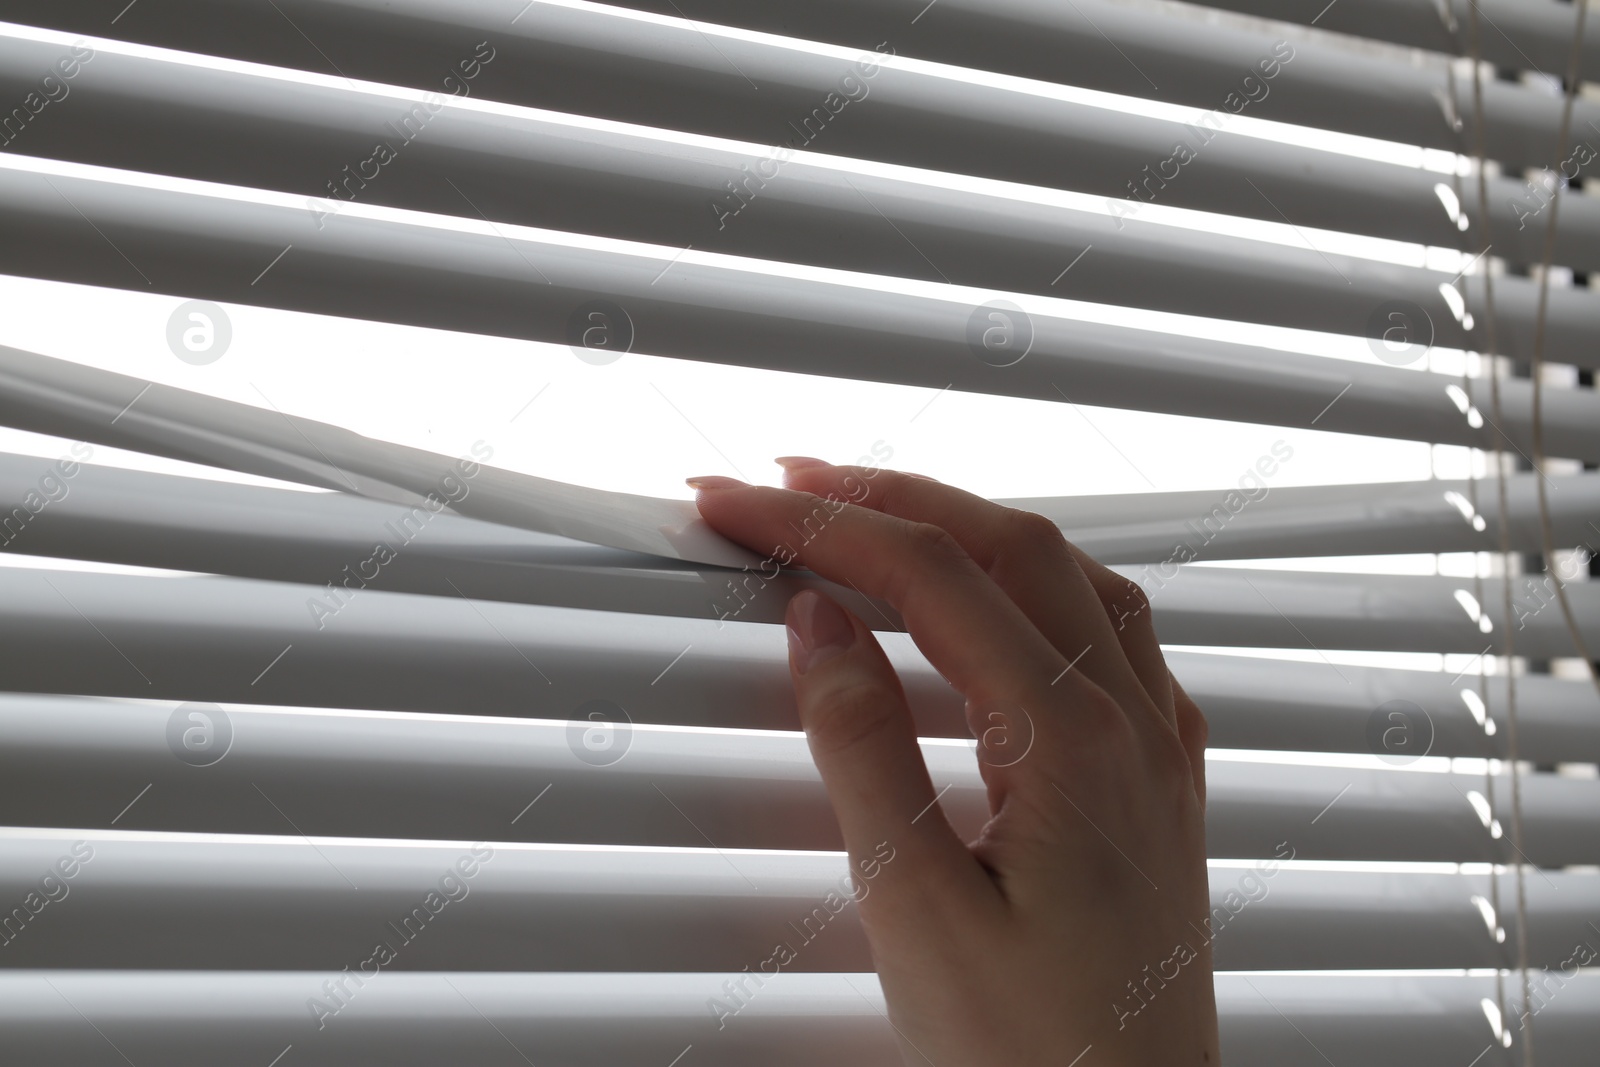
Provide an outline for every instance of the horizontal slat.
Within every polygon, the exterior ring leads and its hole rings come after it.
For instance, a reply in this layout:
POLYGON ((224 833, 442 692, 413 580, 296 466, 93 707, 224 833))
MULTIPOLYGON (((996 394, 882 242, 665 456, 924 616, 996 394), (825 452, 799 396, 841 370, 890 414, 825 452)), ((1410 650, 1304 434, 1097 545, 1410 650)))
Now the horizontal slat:
MULTIPOLYGON (((551 571, 555 593, 547 598, 536 584, 527 599, 582 604, 575 608, 399 593, 363 587, 359 576, 329 575, 330 588, 256 580, 81 573, 72 570, 0 568, 0 630, 17 655, 0 670, 0 684, 12 689, 128 693, 147 686, 149 695, 215 690, 218 699, 243 699, 244 681, 262 668, 250 665, 294 642, 304 649, 260 699, 285 699, 289 676, 321 690, 308 701, 302 688, 289 702, 336 703, 364 690, 380 702, 401 698, 410 684, 438 694, 441 680, 424 680, 446 648, 480 666, 523 655, 519 641, 561 657, 607 655, 614 646, 628 647, 653 614, 680 616, 686 643, 714 647, 728 621, 777 622, 787 598, 755 574, 615 569, 605 595, 590 598, 582 570, 551 571), (374 637, 414 657, 415 673, 386 664, 374 637), (185 647, 209 651, 202 665, 179 653, 185 647), (591 611, 609 603, 630 613, 591 611), (578 651, 582 640, 598 646, 587 654, 578 651)), ((1494 652, 1499 638, 1483 631, 1463 603, 1474 583, 1447 577, 1350 575, 1191 566, 1147 573, 1121 569, 1144 584, 1154 605, 1157 635, 1168 644, 1477 653, 1494 652)), ((1571 637, 1551 596, 1528 577, 1513 580, 1517 652, 1542 657, 1572 655, 1571 637)), ((1584 633, 1600 626, 1600 585, 1576 582, 1566 591, 1584 633)), ((850 601, 874 629, 898 629, 886 606, 882 614, 858 598, 850 601)), ((1499 618, 1499 579, 1483 580, 1486 617, 1499 618)), ((357 569, 383 569, 354 559, 357 569)))
MULTIPOLYGON (((345 1005, 321 1030, 306 1001, 327 996, 323 983, 341 978, 338 972, 55 971, 0 972, 0 1016, 15 1054, 62 1067, 93 1067, 113 1061, 109 1042, 135 1061, 194 1067, 221 1062, 267 1063, 290 1046, 297 1065, 333 1067, 374 1060, 400 1067, 504 1067, 527 1062, 609 1067, 618 1063, 668 1064, 692 1045, 696 1065, 735 1067, 756 1063, 809 1067, 822 1061, 842 1067, 881 1067, 899 1056, 875 974, 778 974, 749 996, 721 1030, 712 1002, 730 996, 723 984, 750 979, 741 972, 704 974, 392 973, 358 988, 347 978, 345 1005)), ((1222 1042, 1230 1067, 1327 1067, 1328 1061, 1380 1067, 1460 1067, 1491 1049, 1496 1039, 1481 1004, 1497 995, 1493 975, 1315 975, 1222 973, 1216 979, 1222 1042)), ((1534 975, 1547 994, 1535 1022, 1540 1062, 1550 1067, 1589 1067, 1600 1032, 1600 981, 1592 976, 1534 975)))
MULTIPOLYGON (((1376 753, 1381 746, 1372 733, 1374 719, 1387 722, 1387 711, 1423 709, 1433 736, 1431 755, 1505 758, 1508 753, 1507 679, 1502 675, 1487 677, 1482 700, 1495 731, 1488 735, 1472 713, 1463 691, 1479 692, 1478 663, 1460 674, 1307 663, 1170 651, 1165 655, 1177 678, 1208 715, 1211 744, 1223 748, 1376 753)), ((1600 727, 1593 690, 1586 682, 1566 681, 1543 674, 1517 678, 1519 756, 1539 763, 1600 762, 1600 727)))
MULTIPOLYGON (((478 92, 518 102, 769 142, 782 138, 784 126, 817 105, 843 70, 835 66, 818 78, 815 50, 793 40, 755 38, 676 18, 684 13, 869 49, 884 43, 902 53, 1208 109, 1223 108, 1230 93, 1261 92, 1243 82, 1281 39, 1278 33, 1215 25, 1196 18, 1156 17, 1138 6, 1082 0, 1066 5, 946 0, 923 17, 889 2, 752 5, 706 0, 688 6, 645 0, 662 14, 642 17, 626 10, 591 4, 471 0, 442 8, 426 0, 276 0, 281 13, 243 4, 219 10, 204 0, 164 0, 111 26, 110 33, 153 44, 433 89, 486 37, 504 64, 484 71, 478 92), (805 86, 801 108, 777 89, 797 82, 805 86)), ((1411 64, 1295 36, 1295 58, 1268 84, 1270 91, 1247 115, 1456 151, 1464 140, 1447 122, 1442 104, 1452 88, 1442 60, 1411 64)), ((881 139, 876 151, 903 154, 953 133, 934 119, 929 103, 948 114, 1005 113, 981 84, 939 94, 936 85, 907 77, 924 114, 912 117, 899 108, 841 127, 824 151, 866 155, 857 146, 881 139)), ((1559 102, 1530 88, 1491 83, 1485 87, 1489 154, 1519 167, 1546 163, 1558 130, 1559 102)), ((12 0, 7 18, 79 33, 106 34, 109 20, 41 0, 12 0)), ((939 150, 946 158, 964 148, 969 167, 988 153, 958 136, 939 150)), ((1471 116, 1470 83, 1456 79, 1456 113, 1471 116)), ((1600 104, 1580 102, 1577 128, 1600 115, 1600 104)))
MULTIPOLYGON (((642 725, 618 728, 590 761, 583 729, 565 722, 290 710, 176 708, 171 704, 12 695, 0 700, 0 824, 270 834, 296 831, 320 836, 419 837, 701 847, 839 849, 838 830, 803 738, 793 733, 714 734, 642 725), (200 767, 176 755, 184 730, 210 724, 215 742, 193 759, 223 755, 200 767), (50 787, 66 779, 80 784, 70 791, 50 787)), ((1493 839, 1470 799, 1488 788, 1481 775, 1286 765, 1222 758, 1208 762, 1208 847, 1213 857, 1271 858, 1285 842, 1300 859, 1503 861, 1515 858, 1504 839, 1493 839)), ((1600 862, 1600 782, 1537 773, 1523 778, 1524 852, 1537 863, 1554 866, 1600 862)), ((970 746, 929 741, 923 750, 946 811, 964 836, 974 838, 988 817, 987 800, 970 746)), ((532 685, 524 714, 585 718, 584 708, 550 712, 532 685)), ((1501 778, 1495 799, 1506 805, 1510 786, 1501 778)), ((586 699, 610 700, 615 690, 597 690, 586 699)))
MULTIPOLYGON (((297 580, 318 584, 338 576, 354 553, 370 554, 372 541, 409 510, 403 506, 342 492, 304 491, 153 472, 19 454, 0 453, 0 498, 25 512, 0 512, 0 547, 14 553, 31 553, 169 569, 297 580), (40 481, 64 486, 45 496, 40 481)), ((477 564, 494 567, 494 577, 514 589, 518 570, 565 567, 693 570, 695 564, 462 516, 450 506, 421 522, 385 577, 408 591, 442 592, 450 588, 442 579, 430 584, 407 571, 408 565, 425 561, 468 569, 477 564)))
MULTIPOLYGON (((979 341, 992 291, 843 272, 818 275, 784 265, 354 204, 321 230, 301 198, 193 183, 157 184, 145 176, 11 156, 0 158, 0 208, 13 222, 17 239, 0 248, 0 268, 11 273, 230 301, 565 343, 572 315, 598 296, 616 302, 630 318, 637 350, 661 356, 981 392, 1488 447, 1497 435, 1486 421, 1468 419, 1459 378, 1063 318, 1068 307, 1030 297, 1032 347, 1021 360, 999 367, 979 341)), ((1544 397, 1545 443, 1548 455, 1600 460, 1600 398, 1588 391, 1557 390, 1544 397)), ((1235 259, 1263 302, 1285 261, 1324 263, 1316 253, 1262 244, 1235 259)), ((1593 357, 1595 349, 1575 331, 1591 318, 1600 331, 1600 298, 1575 291, 1552 306, 1551 359, 1560 334, 1593 357)), ((1500 426, 1525 451, 1530 448, 1531 390, 1527 382, 1506 382, 1500 426)), ((1169 228, 1162 239, 1192 248, 1197 277, 1224 273, 1209 235, 1169 228)), ((1425 276, 1412 268, 1373 265, 1369 279, 1425 276)), ((1361 322, 1391 293, 1380 286, 1359 301, 1361 322)), ((1304 292, 1324 301, 1346 289, 1319 279, 1304 292)))
MULTIPOLYGON (((0 668, 0 686, 11 689, 406 708, 452 707, 468 686, 483 712, 520 707, 519 686, 548 677, 543 667, 558 663, 562 684, 548 693, 563 711, 587 698, 595 679, 607 677, 618 652, 661 647, 641 634, 657 627, 678 637, 658 673, 696 644, 700 668, 755 646, 781 665, 781 635, 732 637, 747 628, 727 623, 777 623, 786 600, 778 589, 731 583, 726 572, 618 570, 607 584, 615 611, 428 596, 341 585, 337 595, 324 587, 228 578, 163 577, 0 568, 0 631, 13 653, 0 668), (250 682, 291 643, 298 653, 258 681, 250 682), (457 677, 470 665, 473 680, 457 677)), ((1477 629, 1453 593, 1471 585, 1449 578, 1335 575, 1189 568, 1152 594, 1158 635, 1173 644, 1493 652, 1495 640, 1477 629)), ((1570 638, 1548 596, 1518 633, 1517 650, 1526 655, 1568 655, 1570 638)), ((1600 607, 1600 588, 1578 583, 1569 589, 1581 627, 1592 628, 1600 607)), ((570 598, 592 609, 581 570, 553 571, 557 602, 570 598)), ((862 621, 886 631, 892 623, 863 606, 862 621)), ((1492 615, 1497 582, 1485 581, 1492 615)), ((744 725, 712 717, 710 725, 744 725)))
MULTIPOLYGON (((1326 30, 1453 54, 1463 54, 1470 44, 1470 0, 1342 0, 1329 9, 1314 0, 1199 0, 1207 6, 1268 18, 1315 25, 1326 30)), ((1498 67, 1561 75, 1569 63, 1576 17, 1572 4, 1547 0, 1478 0, 1481 56, 1498 67)), ((1590 21, 1584 29, 1583 70, 1592 77, 1600 68, 1600 28, 1590 21)))
MULTIPOLYGON (((23 899, 60 857, 93 854, 64 882, 67 894, 7 933, 3 967, 337 970, 367 958, 381 942, 397 954, 396 970, 619 971, 735 971, 766 959, 783 943, 797 956, 788 971, 869 971, 872 963, 851 897, 872 893, 871 877, 851 878, 844 856, 753 852, 608 850, 466 842, 360 842, 293 836, 262 838, 46 830, 4 832, 0 884, 7 899, 23 899)), ((1215 942, 1215 965, 1223 970, 1499 967, 1509 965, 1518 933, 1508 906, 1505 942, 1498 942, 1484 912, 1497 876, 1501 902, 1514 900, 1514 875, 1396 872, 1335 872, 1276 862, 1210 868, 1211 927, 1194 935, 1215 942)), ((1528 875, 1529 956, 1534 966, 1558 968, 1589 932, 1585 921, 1600 908, 1600 874, 1528 875)), ((899 857, 890 839, 878 847, 876 875, 899 857)))
MULTIPOLYGON (((1447 1067, 1479 1058, 1479 1065, 1518 1063, 1524 1036, 1516 1023, 1521 983, 1515 974, 1504 978, 1505 1027, 1514 1039, 1510 1050, 1495 1049, 1500 1035, 1493 1030, 1484 1005, 1496 1003, 1500 988, 1493 975, 1219 975, 1215 981, 1225 1060, 1229 1067, 1328 1067, 1329 1062, 1390 1067, 1447 1067)), ((1539 1062, 1554 1067, 1576 1067, 1591 1058, 1600 1030, 1596 1008, 1600 1003, 1600 985, 1589 972, 1576 977, 1569 968, 1561 973, 1531 973, 1533 1024, 1539 1062)))
MULTIPOLYGON (((0 665, 1 688, 193 699, 385 708, 565 718, 580 704, 601 694, 618 702, 638 720, 720 727, 780 727, 793 723, 781 619, 782 598, 758 597, 744 614, 724 574, 712 580, 694 571, 661 571, 657 591, 631 570, 609 584, 615 599, 654 609, 675 604, 681 616, 531 606, 350 588, 336 598, 326 588, 224 578, 173 578, 30 570, 0 567, 0 624, 10 653, 0 665), (766 624, 732 625, 709 616, 713 599, 726 597, 725 616, 740 621, 762 608, 766 624)), ((960 703, 905 638, 885 642, 893 661, 908 668, 907 685, 933 735, 965 734, 960 703)), ((582 595, 585 571, 558 574, 568 590, 582 595)))
POLYGON ((368 584, 385 590, 645 613, 660 612, 708 618, 728 615, 781 622, 788 598, 805 587, 823 589, 858 611, 878 617, 870 601, 854 591, 795 570, 771 577, 771 565, 757 573, 772 590, 748 607, 740 607, 758 588, 741 573, 465 517, 448 508, 439 512, 342 493, 311 493, 125 470, 24 456, 0 456, 0 500, 17 501, 14 509, 0 514, 0 544, 6 551, 174 570, 298 582, 326 599, 317 617, 340 606, 326 587, 352 588, 368 584), (380 562, 374 545, 388 544, 394 557, 380 562), (708 592, 726 595, 720 611, 708 592))
MULTIPOLYGON (((1475 806, 1487 802, 1487 786, 1483 775, 1363 770, 1216 759, 1207 762, 1208 848, 1218 856, 1264 857, 1284 841, 1297 848, 1304 841, 1306 858, 1453 861, 1466 857, 1512 863, 1517 857, 1508 839, 1513 832, 1509 776, 1498 776, 1494 789, 1499 838, 1484 824, 1475 806)), ((1593 818, 1593 805, 1600 800, 1600 785, 1593 780, 1561 777, 1549 773, 1522 776, 1524 861, 1550 866, 1591 865, 1600 854, 1600 821, 1593 818)))
MULTIPOLYGON (((1482 579, 1482 603, 1469 606, 1461 598, 1475 596, 1473 579, 1441 576, 1403 576, 1260 570, 1171 564, 1116 568, 1144 586, 1154 606, 1157 633, 1166 643, 1307 649, 1343 649, 1475 653, 1497 651, 1504 626, 1501 579, 1482 579), (1479 625, 1479 612, 1491 620, 1492 629, 1479 625)), ((1548 578, 1512 578, 1512 620, 1517 654, 1544 658, 1577 655, 1548 578)), ((1575 582, 1566 588, 1581 633, 1600 633, 1600 583, 1575 582)))
MULTIPOLYGON (((854 174, 847 185, 829 157, 787 160, 768 177, 770 149, 749 142, 693 137, 456 97, 412 120, 418 136, 402 145, 395 122, 418 106, 419 92, 314 75, 196 58, 97 38, 94 57, 72 80, 72 104, 27 129, 28 155, 472 217, 768 258, 928 278, 930 261, 954 282, 1168 309, 1207 307, 1202 313, 1354 332, 1366 327, 1334 301, 1285 305, 1221 293, 1189 304, 1157 275, 1128 278, 1137 245, 1122 216, 1137 214, 1126 184, 1194 132, 1183 122, 1130 115, 1085 102, 1047 101, 1017 91, 1007 111, 1014 129, 1021 109, 1048 112, 1049 142, 1022 133, 1002 158, 1060 155, 1067 165, 996 175, 1086 193, 1071 211, 1034 202, 1051 196, 1039 188, 949 197, 940 174, 902 170, 894 177, 854 174), (1068 284, 1057 284, 1062 250, 1094 245, 1095 255, 1068 284), (344 169, 370 157, 376 142, 389 143, 401 157, 381 170, 362 163, 365 177, 344 169), (758 168, 748 212, 728 190, 758 168), (1115 218, 1104 218, 1102 197, 1122 202, 1115 218)), ((1161 203, 1453 248, 1463 239, 1436 192, 1439 173, 1222 132, 1155 199, 1161 203)), ((70 36, 0 25, 0 89, 21 97, 72 43, 70 36)), ((1496 177, 1489 182, 1497 255, 1520 261, 1542 260, 1544 229, 1524 225, 1514 204, 1529 195, 1521 182, 1496 177)), ((1565 198, 1555 261, 1582 270, 1600 268, 1600 204, 1582 196, 1565 198)), ((1423 298, 1438 318, 1441 343, 1457 344, 1459 329, 1436 293, 1438 280, 1396 294, 1423 298)), ((898 109, 895 71, 879 71, 860 107, 898 109)), ((975 117, 946 113, 940 144, 958 143, 975 117)), ((929 158, 926 163, 955 167, 957 159, 929 158)), ((1174 270, 1161 260, 1144 271, 1174 270)))
MULTIPOLYGON (((341 493, 308 493, 75 463, 64 496, 33 514, 0 513, 0 546, 10 551, 149 567, 323 584, 372 554, 373 539, 393 532, 402 508, 341 493)), ((1074 543, 1105 563, 1158 563, 1179 559, 1184 548, 1202 560, 1395 552, 1490 551, 1498 548, 1493 528, 1476 529, 1462 513, 1472 487, 1461 481, 1268 488, 1261 486, 1174 493, 1005 499, 998 502, 1052 517, 1074 543)), ((608 592, 624 570, 684 573, 693 566, 442 513, 426 519, 427 537, 418 537, 382 569, 382 589, 570 605, 630 608, 608 592), (586 588, 570 581, 574 568, 594 583, 586 588)), ((1556 544, 1600 543, 1591 518, 1600 513, 1600 476, 1576 475, 1551 479, 1552 522, 1556 544)), ((56 468, 52 460, 0 453, 0 500, 25 501, 56 468)), ((1536 552, 1540 544, 1534 475, 1514 475, 1509 486, 1514 548, 1536 552)), ((1494 485, 1479 485, 1480 504, 1491 513, 1494 485)), ((796 591, 806 579, 793 574, 784 578, 785 592, 796 591)))
MULTIPOLYGON (((1279 40, 1290 38, 1296 54, 1245 113, 1257 117, 1447 150, 1473 144, 1471 82, 1459 77, 1451 83, 1442 57, 1417 57, 1359 47, 1302 31, 1209 18, 1185 4, 1131 4, 1114 0, 1075 0, 1066 6, 1022 0, 945 0, 912 21, 895 0, 810 0, 751 5, 729 0, 621 0, 624 7, 871 49, 885 38, 907 56, 1205 108, 1220 107, 1229 92, 1260 94, 1259 83, 1242 85, 1279 40), (1454 133, 1444 119, 1452 90, 1466 129, 1454 133)), ((1324 0, 1199 0, 1210 6, 1443 51, 1452 57, 1467 51, 1466 0, 1450 0, 1461 26, 1459 41, 1444 33, 1439 0, 1336 0, 1331 11, 1324 0), (1426 42, 1410 39, 1423 19, 1433 24, 1426 42)), ((1483 5, 1483 55, 1503 66, 1560 74, 1567 66, 1575 15, 1566 4, 1537 0, 1491 0, 1483 5), (1538 67, 1518 46, 1526 40, 1543 59, 1538 67)), ((1547 94, 1491 80, 1484 86, 1488 154, 1517 167, 1549 165, 1559 114, 1547 94)))
MULTIPOLYGON (((1476 485, 1476 508, 1471 501, 1475 487, 1463 480, 1269 487, 1266 478, 1253 473, 1229 488, 1168 493, 1110 494, 1102 496, 1008 498, 998 502, 1055 519, 1070 539, 1104 563, 1155 562, 1174 558, 1182 545, 1198 559, 1291 558, 1331 555, 1499 551, 1497 484, 1490 478, 1476 485)), ((1553 540, 1556 545, 1600 544, 1600 475, 1551 476, 1547 484, 1553 540)), ((1512 550, 1527 552, 1542 551, 1535 474, 1509 475, 1507 488, 1512 550)))

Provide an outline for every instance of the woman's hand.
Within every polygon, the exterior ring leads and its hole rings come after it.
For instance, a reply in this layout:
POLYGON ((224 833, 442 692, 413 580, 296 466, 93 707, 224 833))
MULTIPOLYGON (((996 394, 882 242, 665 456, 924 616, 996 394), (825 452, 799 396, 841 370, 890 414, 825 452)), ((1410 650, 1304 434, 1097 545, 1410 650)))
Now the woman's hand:
POLYGON ((1208 930, 1209 904, 1203 825, 1205 721, 1166 669, 1141 591, 1072 547, 1053 524, 917 475, 785 458, 787 489, 751 486, 724 478, 691 479, 703 518, 731 540, 893 604, 926 658, 964 697, 993 816, 975 842, 960 841, 938 807, 901 686, 870 628, 822 595, 803 591, 788 605, 791 668, 801 719, 855 869, 867 870, 887 841, 896 858, 880 866, 859 911, 906 1063, 939 1067, 1154 1065, 1177 1067, 1219 1064, 1208 930))

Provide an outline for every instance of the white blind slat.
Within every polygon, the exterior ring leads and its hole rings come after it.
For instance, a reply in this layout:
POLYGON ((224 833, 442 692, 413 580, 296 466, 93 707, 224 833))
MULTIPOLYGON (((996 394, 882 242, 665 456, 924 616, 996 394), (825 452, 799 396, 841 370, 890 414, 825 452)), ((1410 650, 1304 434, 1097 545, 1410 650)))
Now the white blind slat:
MULTIPOLYGON (((337 972, 90 971, 0 972, 0 1015, 16 1053, 69 1067, 104 1063, 105 1040, 82 1022, 88 1016, 132 1056, 189 1067, 250 1049, 276 1055, 290 1042, 307 1067, 342 1067, 354 1058, 376 1056, 397 1067, 431 1067, 443 1057, 471 1063, 507 1063, 509 1042, 531 1059, 600 1067, 619 1062, 666 1062, 692 1044, 711 1067, 739 1067, 753 1061, 795 1067, 826 1061, 844 1067, 881 1067, 899 1055, 874 974, 779 974, 720 1030, 706 1005, 743 972, 706 974, 424 973, 394 971, 360 989, 322 1031, 305 1005, 337 972)), ((1468 1062, 1494 1040, 1481 1003, 1496 994, 1491 975, 1218 975, 1217 986, 1224 1047, 1237 1067, 1326 1067, 1325 1055, 1377 1067, 1406 1067, 1441 1060, 1468 1062)), ((1554 1064, 1582 1064, 1592 1051, 1592 1019, 1600 1010, 1600 982, 1584 975, 1565 980, 1540 1016, 1543 1055, 1554 1064)))
MULTIPOLYGON (((838 849, 840 841, 825 794, 798 734, 711 734, 637 724, 608 730, 604 752, 588 761, 578 755, 590 710, 599 708, 619 723, 629 701, 591 696, 567 709, 530 698, 522 721, 386 718, 326 712, 208 708, 17 696, 0 703, 6 805, 44 824, 214 832, 282 834, 289 822, 312 835, 549 841, 703 848, 706 838, 730 848, 838 849), (166 730, 172 721, 214 726, 232 739, 222 758, 199 769, 174 757, 166 730), (70 794, 47 793, 47 782, 75 773, 91 781, 70 794), (148 794, 118 820, 118 813, 148 784, 148 794), (511 821, 536 795, 542 798, 515 823, 511 821), (263 791, 282 809, 262 803, 263 791)), ((1299 766, 1220 756, 1208 762, 1208 848, 1216 858, 1272 858, 1285 842, 1300 859, 1509 863, 1515 855, 1484 823, 1471 796, 1487 789, 1482 774, 1447 774, 1387 767, 1299 766)), ((1600 848, 1600 783, 1536 773, 1524 776, 1524 852, 1550 867, 1583 862, 1600 848)), ((966 837, 974 837, 987 819, 986 797, 969 748, 931 741, 922 747, 947 814, 966 837)))
MULTIPOLYGON (((40 924, 6 945, 16 966, 134 967, 159 956, 167 967, 200 970, 337 970, 387 942, 409 969, 535 971, 734 971, 773 952, 775 940, 795 948, 792 972, 869 971, 872 963, 855 909, 839 899, 849 871, 843 855, 776 855, 735 851, 654 852, 459 842, 354 843, 314 836, 137 835, 65 829, 8 838, 0 866, 0 887, 17 896, 80 840, 94 851, 70 884, 82 896, 71 923, 40 924)), ((1489 899, 1491 875, 1408 872, 1330 872, 1290 863, 1267 866, 1212 866, 1209 875, 1217 965, 1224 970, 1492 967, 1499 951, 1491 935, 1470 936, 1486 919, 1473 898, 1489 899)), ((1535 966, 1557 969, 1587 932, 1586 920, 1600 905, 1600 876, 1557 873, 1531 891, 1527 912, 1535 966)))

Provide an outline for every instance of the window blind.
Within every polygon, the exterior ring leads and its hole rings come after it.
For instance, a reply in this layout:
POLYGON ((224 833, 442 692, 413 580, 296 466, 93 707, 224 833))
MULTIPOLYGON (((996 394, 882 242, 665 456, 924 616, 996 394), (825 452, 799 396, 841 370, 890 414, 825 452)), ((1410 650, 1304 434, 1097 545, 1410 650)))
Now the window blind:
MULTIPOLYGON (((7 0, 0 25, 0 273, 568 345, 591 359, 622 350, 752 368, 1462 446, 1505 468, 1484 479, 1014 499, 1149 591, 1171 667, 1211 720, 1207 828, 1224 1058, 1229 1065, 1531 1063, 1588 1065, 1600 1043, 1600 701, 1586 679, 1537 669, 1600 639, 1600 588, 1582 579, 1600 538, 1600 402, 1595 395, 1600 210, 1583 191, 1598 104, 1558 92, 1572 54, 1592 70, 1594 27, 1556 0, 1344 0, 1322 4, 1036 2, 431 0, 7 0), (1413 553, 1499 554, 1489 577, 1313 572, 1296 559, 1413 553), (1322 649, 1452 657, 1461 674, 1335 662, 1322 649), (1310 354, 1312 333, 1363 339, 1377 362, 1310 354), (1503 373, 1497 364, 1570 367, 1573 389, 1503 373)), ((511 1064, 885 1063, 897 1055, 855 911, 817 907, 846 874, 836 826, 795 722, 780 628, 786 597, 819 579, 791 572, 750 584, 747 557, 700 528, 686 503, 590 492, 478 463, 471 494, 425 508, 453 460, 315 421, 0 346, 0 424, 301 485, 241 484, 74 459, 0 454, 0 541, 15 565, 0 570, 0 891, 0 1035, 16 1063, 511 1064), (779 938, 804 943, 795 963, 746 999, 730 992, 779 938), (379 564, 374 538, 404 541, 379 564)), ((970 836, 987 810, 958 697, 907 643, 891 642, 945 812, 970 836)), ((876 629, 898 629, 892 608, 828 586, 876 629)))

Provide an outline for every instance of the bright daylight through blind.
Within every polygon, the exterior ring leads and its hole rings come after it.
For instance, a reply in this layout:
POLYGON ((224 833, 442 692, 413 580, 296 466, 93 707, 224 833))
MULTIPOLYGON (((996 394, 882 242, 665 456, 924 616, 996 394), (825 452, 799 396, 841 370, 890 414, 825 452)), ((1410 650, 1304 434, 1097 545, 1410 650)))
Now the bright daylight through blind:
POLYGON ((3 0, 0 35, 0 1064, 110 1064, 884 1064, 897 1055, 855 907, 828 910, 848 875, 837 826, 797 725, 781 623, 789 594, 824 586, 873 625, 905 682, 941 805, 969 838, 988 811, 960 701, 877 602, 799 572, 773 576, 695 522, 681 479, 712 471, 772 483, 771 456, 798 453, 923 473, 1042 515, 1149 593, 1172 670, 1209 718, 1207 837, 1223 1055, 1227 1065, 1592 1065, 1600 1056, 1600 689, 1587 658, 1600 653, 1600 345, 1600 205, 1586 187, 1600 160, 1599 24, 1559 0, 617 0, 3 0))

